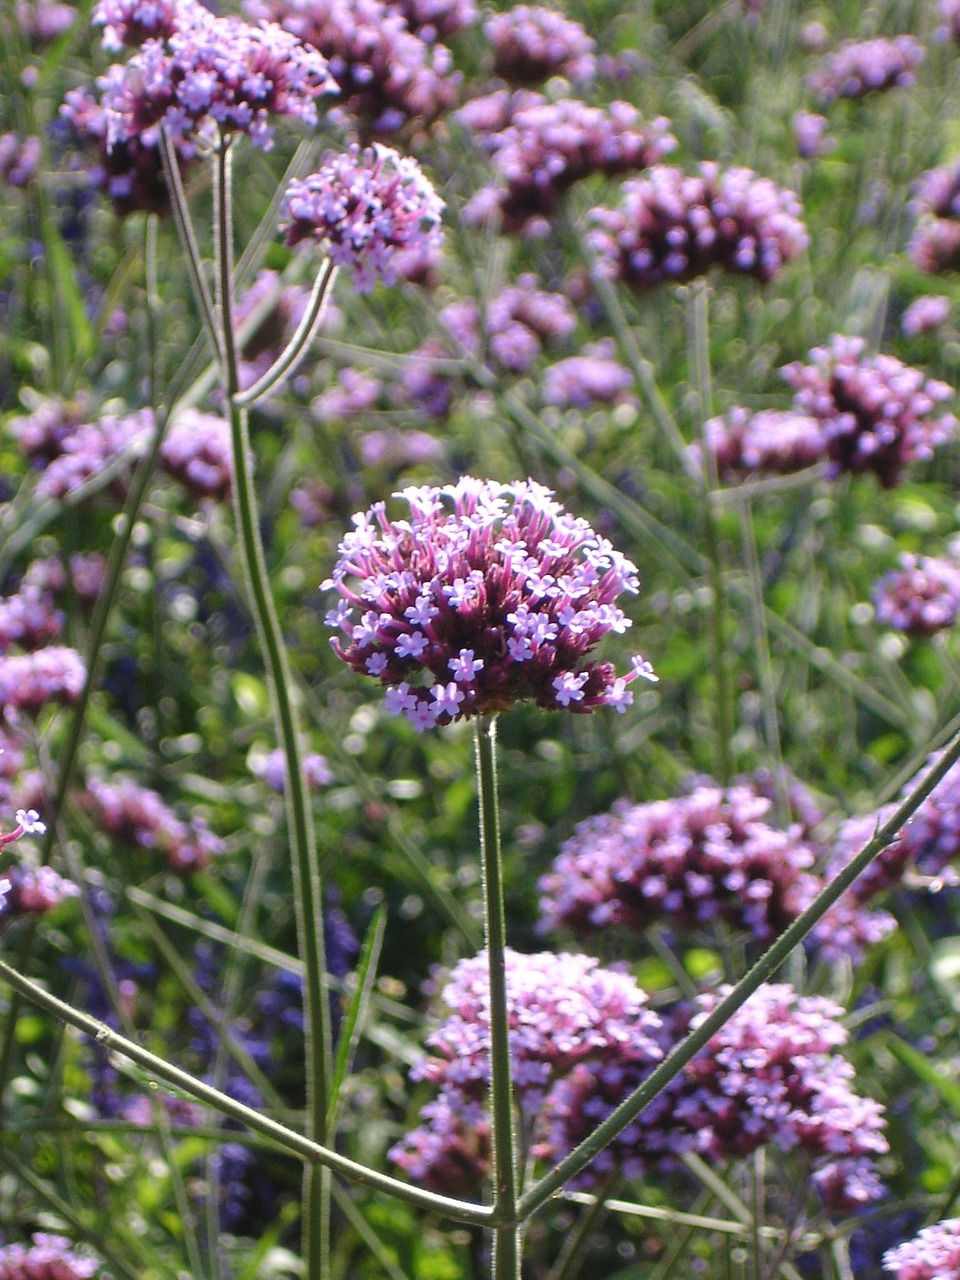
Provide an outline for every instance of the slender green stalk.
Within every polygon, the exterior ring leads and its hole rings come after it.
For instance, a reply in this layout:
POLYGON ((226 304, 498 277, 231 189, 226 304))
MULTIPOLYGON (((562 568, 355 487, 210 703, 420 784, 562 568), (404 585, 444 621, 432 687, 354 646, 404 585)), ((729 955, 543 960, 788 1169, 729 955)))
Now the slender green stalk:
MULTIPOLYGON (((239 403, 238 355, 234 333, 234 313, 231 189, 231 150, 229 142, 220 144, 215 154, 215 229, 217 304, 222 328, 223 378, 229 408, 233 469, 233 495, 242 570, 267 671, 273 713, 286 764, 285 796, 290 840, 299 946, 305 969, 305 1029, 308 1138, 322 1144, 327 1131, 328 1090, 332 1075, 332 1036, 329 1005, 325 991, 326 967, 321 883, 310 802, 303 775, 298 718, 291 699, 294 683, 270 586, 256 504, 247 413, 239 403)), ((314 1280, 322 1280, 329 1274, 329 1233, 330 1179, 326 1168, 311 1165, 305 1170, 303 1238, 307 1274, 314 1280)))
POLYGON ((191 282, 205 331, 212 350, 223 359, 223 354, 220 350, 221 335, 217 324, 214 306, 204 273, 202 260, 190 216, 188 204, 181 176, 176 148, 166 130, 160 127, 160 149, 165 179, 170 196, 173 215, 190 273, 191 282))
POLYGON ((283 352, 277 358, 269 369, 249 388, 235 396, 237 406, 244 407, 254 404, 291 375, 305 356, 323 316, 324 305, 330 293, 336 274, 336 268, 328 259, 322 265, 317 275, 305 313, 283 352))
POLYGON ((591 1197, 575 1228, 566 1235, 563 1247, 548 1274, 546 1280, 573 1280, 584 1249, 599 1221, 607 1211, 608 1192, 613 1188, 615 1177, 608 1179, 605 1190, 591 1197))
POLYGON ((494 1229, 493 1280, 520 1280, 520 1241, 517 1212, 516 1144, 510 1062, 505 950, 506 938, 495 746, 496 716, 481 716, 474 722, 480 817, 481 856, 489 986, 490 1054, 494 1210, 503 1223, 494 1229))
POLYGON ((911 791, 886 822, 879 826, 874 836, 760 958, 729 994, 720 1001, 697 1028, 684 1039, 634 1092, 628 1096, 594 1132, 521 1196, 518 1207, 520 1220, 524 1220, 541 1206, 570 1179, 587 1166, 670 1082, 774 972, 877 855, 893 841, 906 822, 960 758, 960 737, 957 737, 923 779, 911 791))
POLYGON ((725 627, 726 595, 719 535, 712 496, 718 485, 716 462, 706 436, 705 425, 712 412, 712 396, 709 353, 708 308, 709 296, 705 282, 698 281, 687 289, 688 340, 691 380, 696 392, 701 439, 701 466, 699 470, 704 535, 706 544, 711 588, 711 645, 716 704, 715 718, 717 772, 721 783, 726 786, 731 776, 730 742, 733 730, 732 691, 724 634, 725 627))

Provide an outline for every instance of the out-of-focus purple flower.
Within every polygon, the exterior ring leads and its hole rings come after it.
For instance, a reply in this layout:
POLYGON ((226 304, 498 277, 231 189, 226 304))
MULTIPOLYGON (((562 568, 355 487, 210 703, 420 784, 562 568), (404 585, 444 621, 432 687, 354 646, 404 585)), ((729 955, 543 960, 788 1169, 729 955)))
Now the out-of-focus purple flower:
POLYGON ((336 654, 356 671, 377 678, 387 690, 385 705, 390 714, 402 715, 420 731, 452 720, 497 712, 529 698, 545 709, 567 708, 583 714, 605 705, 622 710, 633 700, 628 684, 639 676, 654 679, 648 663, 635 656, 629 674, 618 678, 612 664, 585 660, 606 633, 624 631, 631 623, 613 601, 623 592, 638 590, 636 568, 582 520, 566 513, 549 490, 533 481, 504 484, 463 476, 454 486, 405 488, 398 496, 409 506, 410 518, 390 522, 383 502, 354 517, 355 528, 340 543, 338 563, 323 589, 335 587, 343 598, 326 620, 342 634, 332 641, 336 654))
POLYGON ((420 1109, 421 1124, 390 1149, 389 1158, 416 1184, 438 1193, 469 1198, 477 1195, 489 1171, 491 1159, 490 1122, 483 1103, 452 1091, 446 1091, 420 1109))
POLYGON ((448 37, 473 24, 477 18, 477 7, 473 0, 390 0, 391 7, 401 13, 411 31, 428 44, 448 37))
POLYGON ((322 422, 330 420, 352 421, 378 408, 383 392, 383 385, 381 381, 350 367, 346 367, 339 371, 336 382, 321 393, 312 403, 311 410, 317 420, 322 422))
POLYGON ((453 403, 454 392, 450 377, 436 367, 436 359, 449 359, 449 353, 437 338, 429 338, 406 360, 401 374, 400 389, 402 394, 417 411, 437 419, 444 419, 449 412, 453 403))
POLYGON ((229 425, 223 418, 191 409, 183 410, 169 429, 161 445, 160 458, 163 470, 169 475, 182 483, 193 496, 200 499, 207 498, 222 501, 229 497, 232 487, 232 463, 229 425))
POLYGON ((921 371, 908 367, 893 356, 865 354, 864 340, 835 334, 828 345, 812 349, 809 363, 793 362, 780 371, 792 388, 797 409, 821 421, 830 473, 874 471, 883 487, 890 488, 899 483, 907 463, 931 458, 933 448, 951 437, 957 429, 957 420, 950 412, 933 416, 939 404, 953 398, 954 392, 947 384, 926 378, 921 371))
POLYGON ((909 208, 918 220, 907 246, 907 252, 920 269, 930 274, 960 269, 960 163, 952 162, 928 171, 916 182, 909 208))
POLYGON ((360 441, 360 453, 364 465, 370 467, 387 467, 399 469, 428 462, 439 462, 445 455, 446 449, 442 441, 424 431, 391 429, 365 432, 360 441))
POLYGON ((88 603, 95 601, 101 595, 106 578, 107 564, 105 557, 96 552, 86 553, 77 552, 70 556, 70 572, 73 589, 81 600, 88 603))
POLYGON ((906 554, 901 557, 901 568, 886 575, 875 585, 874 593, 877 621, 912 636, 928 636, 953 625, 960 610, 960 565, 951 560, 906 554))
POLYGON ((513 86, 528 87, 541 84, 553 76, 563 76, 570 80, 589 80, 596 73, 595 43, 580 23, 544 6, 521 4, 489 17, 484 26, 484 31, 493 49, 494 57, 493 72, 513 86))
POLYGON ((30 136, 21 140, 16 134, 8 133, 0 136, 0 181, 17 188, 26 187, 36 174, 40 166, 42 155, 42 144, 38 137, 30 136))
POLYGON ((57 397, 37 398, 29 413, 12 417, 7 421, 7 428, 19 445, 25 456, 38 466, 44 465, 62 453, 64 441, 89 419, 88 415, 89 405, 83 397, 69 402, 57 397))
POLYGON ((938 15, 940 19, 940 25, 936 31, 936 38, 941 41, 952 41, 960 44, 960 0, 938 0, 938 15))
POLYGON ((483 312, 474 298, 461 299, 449 304, 440 311, 439 318, 456 343, 474 355, 481 355, 481 328, 485 334, 489 353, 495 365, 514 374, 524 373, 541 353, 543 347, 569 334, 575 328, 576 319, 568 300, 562 295, 537 289, 537 277, 530 272, 518 277, 516 284, 507 286, 491 299, 483 312))
POLYGON ((864 40, 850 40, 842 43, 824 59, 823 65, 807 78, 807 86, 826 107, 840 98, 859 99, 870 93, 901 87, 911 87, 915 82, 915 73, 925 55, 924 47, 910 35, 899 35, 892 38, 880 37, 864 40))
POLYGON ((319 171, 288 186, 281 210, 281 227, 290 246, 310 238, 326 248, 333 263, 352 270, 356 292, 368 292, 378 280, 391 285, 396 279, 392 258, 399 249, 437 248, 442 242, 441 218, 444 204, 415 160, 380 145, 362 150, 354 143, 346 153, 328 155, 319 171))
POLYGON ((46 1233, 35 1233, 32 1237, 33 1245, 12 1244, 0 1247, 0 1280, 89 1280, 100 1272, 100 1263, 90 1256, 75 1251, 70 1241, 63 1237, 46 1233))
POLYGON ((58 635, 62 629, 63 615, 55 609, 50 595, 28 585, 22 585, 18 594, 5 598, 0 598, 0 653, 4 653, 12 644, 28 651, 41 648, 58 635))
POLYGON ((912 338, 939 328, 946 322, 950 315, 951 303, 948 297, 941 295, 925 295, 918 298, 906 308, 901 319, 901 332, 905 337, 912 338))
MULTIPOLYGON (((284 793, 286 782, 286 760, 282 748, 277 748, 265 756, 256 758, 250 762, 254 773, 264 781, 268 787, 279 793, 284 793)), ((308 787, 315 789, 332 784, 334 777, 324 756, 310 751, 304 755, 302 761, 304 779, 308 787)))
POLYGON ((614 346, 612 339, 606 339, 585 346, 581 355, 570 357, 550 365, 545 371, 543 381, 543 400, 547 404, 564 408, 571 407, 584 409, 596 404, 610 404, 621 398, 633 386, 633 373, 613 356, 614 346))
POLYGON ((49 866, 24 865, 7 867, 4 872, 9 879, 9 887, 4 904, 0 910, 0 930, 9 921, 27 916, 40 915, 52 910, 68 899, 79 895, 79 888, 72 882, 63 878, 49 866))
MULTIPOLYGON (((464 212, 468 221, 480 225, 497 218, 504 233, 546 234, 562 194, 574 184, 596 173, 612 176, 644 169, 660 160, 677 145, 663 117, 644 124, 637 109, 627 102, 615 101, 604 107, 591 107, 574 98, 551 102, 541 99, 512 112, 503 130, 486 136, 483 144, 491 153, 498 182, 481 189, 468 204, 464 212)), ((463 123, 468 117, 462 112, 459 117, 463 123)))
POLYGON ((20 32, 27 42, 33 45, 42 45, 53 41, 70 28, 77 19, 78 11, 74 5, 50 0, 16 0, 13 8, 15 19, 20 32))
POLYGON ((103 47, 111 51, 119 51, 124 45, 136 50, 148 39, 167 39, 179 29, 195 8, 203 8, 194 0, 98 0, 92 14, 92 23, 103 27, 103 47))
POLYGON ((496 149, 495 136, 504 130, 511 122, 516 113, 528 107, 543 106, 548 100, 542 95, 532 91, 498 89, 470 100, 457 110, 454 118, 464 128, 477 135, 477 141, 484 150, 491 152, 496 149))
POLYGON ((583 935, 618 924, 641 932, 659 920, 674 928, 708 930, 719 924, 748 932, 761 942, 771 940, 811 902, 821 884, 810 872, 816 857, 797 825, 781 831, 768 823, 773 803, 747 784, 724 789, 705 781, 687 796, 645 804, 618 801, 610 812, 580 822, 540 884, 543 928, 567 927, 583 935))
POLYGON ((322 54, 276 24, 253 26, 236 17, 216 17, 197 3, 177 9, 178 26, 165 40, 149 39, 125 65, 115 64, 99 82, 106 115, 106 139, 108 148, 134 140, 148 147, 157 143, 161 126, 173 140, 187 140, 212 124, 222 135, 245 134, 263 150, 272 146, 274 116, 292 116, 312 126, 318 122, 317 99, 338 89, 322 54))
POLYGON ((955 161, 932 169, 924 173, 914 186, 909 208, 916 215, 928 214, 940 218, 960 220, 960 162, 955 161))
POLYGON ((165 803, 157 793, 126 779, 116 783, 107 783, 95 778, 88 778, 85 790, 77 798, 106 832, 141 848, 155 849, 165 856, 171 869, 178 872, 202 870, 223 850, 223 841, 213 833, 202 819, 196 817, 186 824, 165 803))
POLYGON ((917 1236, 886 1252, 883 1259, 884 1269, 893 1273, 897 1280, 950 1280, 960 1272, 960 1218, 942 1220, 921 1230, 917 1236))
POLYGON ((74 649, 61 646, 48 646, 31 653, 20 655, 10 655, 0 658, 0 708, 8 719, 22 713, 34 716, 50 703, 69 706, 77 701, 83 688, 86 674, 85 663, 74 649))
POLYGON ((298 514, 303 525, 307 528, 317 528, 332 518, 335 494, 330 485, 316 480, 308 480, 292 491, 290 497, 290 502, 298 514))
POLYGON ((829 123, 825 117, 816 113, 799 110, 792 116, 792 127, 798 154, 802 159, 813 159, 826 154, 836 146, 835 141, 826 134, 829 123))
MULTIPOLYGON (((800 996, 787 984, 762 985, 655 1101, 602 1152, 578 1182, 589 1186, 614 1169, 633 1177, 654 1168, 673 1169, 684 1152, 695 1152, 717 1162, 740 1159, 768 1143, 813 1159, 812 1181, 831 1210, 850 1209, 884 1194, 872 1161, 889 1148, 883 1132, 883 1107, 852 1091, 853 1068, 837 1052, 847 1040, 840 1007, 828 999, 800 996)), ((551 1094, 536 1153, 554 1163, 585 1138, 646 1075, 633 1064, 614 1060, 576 1069, 551 1094)), ((665 1051, 701 1023, 729 987, 698 996, 692 1005, 678 1007, 665 1021, 661 1041, 665 1051)))
MULTIPOLYGON (((731 483, 753 475, 790 474, 816 464, 825 458, 826 439, 822 423, 808 414, 795 411, 762 410, 755 413, 743 407, 734 407, 721 417, 712 418, 704 426, 707 446, 714 456, 718 475, 724 482, 731 483)), ((690 446, 689 455, 697 467, 702 463, 702 446, 698 443, 690 446)))
POLYGON ((145 447, 147 435, 153 426, 152 410, 142 409, 122 417, 104 416, 97 421, 79 426, 61 441, 61 452, 44 469, 37 482, 36 492, 44 497, 62 499, 73 493, 90 480, 98 476, 120 458, 132 461, 141 455, 145 447))
POLYGON ((794 193, 742 167, 721 170, 715 163, 703 163, 696 175, 687 175, 675 166, 653 166, 643 177, 623 183, 623 201, 620 209, 596 208, 591 215, 598 227, 589 240, 598 257, 598 269, 609 278, 621 280, 640 292, 664 283, 684 283, 706 273, 714 264, 734 273, 748 274, 766 283, 805 248, 809 239, 801 217, 801 205, 794 193))
POLYGON ((426 42, 413 33, 396 5, 389 5, 378 0, 245 0, 244 10, 253 21, 272 20, 324 54, 339 90, 343 112, 365 140, 384 139, 407 126, 426 127, 455 104, 459 78, 452 71, 452 55, 445 46, 426 42))

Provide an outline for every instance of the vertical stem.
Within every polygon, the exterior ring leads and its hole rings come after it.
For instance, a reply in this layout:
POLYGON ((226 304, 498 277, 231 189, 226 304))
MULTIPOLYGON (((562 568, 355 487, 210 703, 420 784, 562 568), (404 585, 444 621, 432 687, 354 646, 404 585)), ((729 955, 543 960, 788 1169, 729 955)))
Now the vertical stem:
MULTIPOLYGON (((223 376, 229 408, 234 475, 233 492, 242 572, 266 666, 273 713, 286 764, 285 798, 290 842, 299 947, 305 968, 305 1028, 307 1112, 307 1137, 316 1142, 325 1142, 329 1083, 332 1077, 332 1037, 328 1004, 324 988, 326 968, 321 885, 311 809, 303 775, 298 718, 291 699, 294 683, 269 582, 256 505, 247 414, 235 401, 239 388, 234 322, 232 229, 229 142, 222 142, 215 155, 215 222, 217 301, 222 330, 223 376)), ((304 1174, 303 1250, 308 1280, 322 1280, 329 1275, 330 1175, 327 1169, 308 1164, 304 1174)))
POLYGON ((731 772, 730 741, 733 732, 732 691, 724 642, 726 599, 719 536, 712 496, 718 484, 715 459, 709 447, 704 426, 713 411, 709 353, 708 316, 708 290, 704 281, 697 281, 687 290, 688 334, 691 381, 696 391, 701 435, 702 463, 700 470, 702 508, 711 590, 711 641, 716 703, 715 718, 717 772, 722 786, 729 782, 731 772))
POLYGON ((495 746, 496 716, 480 716, 474 723, 479 802, 481 855, 489 986, 490 1060, 494 1197, 495 1218, 492 1280, 520 1280, 520 1237, 517 1222, 517 1185, 516 1148, 510 1062, 505 950, 506 938, 495 746))

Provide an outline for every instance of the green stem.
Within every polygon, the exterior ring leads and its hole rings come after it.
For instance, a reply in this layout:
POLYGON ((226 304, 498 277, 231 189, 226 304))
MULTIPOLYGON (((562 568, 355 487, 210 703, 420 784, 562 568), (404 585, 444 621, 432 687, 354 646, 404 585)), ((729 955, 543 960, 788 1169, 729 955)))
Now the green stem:
POLYGON ((102 1022, 66 1003, 0 960, 0 979, 42 1011, 94 1038, 103 1048, 123 1056, 148 1074, 147 1086, 160 1080, 187 1096, 207 1105, 304 1160, 328 1169, 344 1178, 457 1221, 478 1226, 489 1226, 495 1218, 492 1208, 443 1196, 412 1186, 353 1161, 272 1119, 261 1111, 248 1107, 156 1055, 102 1022))
POLYGON ((767 950, 728 995, 715 1006, 700 1025, 679 1044, 635 1091, 629 1095, 598 1128, 521 1196, 518 1207, 520 1221, 527 1219, 570 1179, 584 1169, 610 1142, 617 1137, 696 1055, 772 974, 873 860, 887 846, 952 767, 960 760, 960 737, 956 738, 929 772, 907 796, 865 846, 767 950))
MULTIPOLYGON (((325 985, 326 968, 321 883, 310 802, 303 775, 298 718, 291 699, 294 683, 271 590, 259 526, 252 470, 252 456, 246 410, 236 402, 239 386, 234 321, 230 145, 223 142, 215 154, 215 233, 218 307, 222 326, 223 377, 229 408, 233 466, 233 493, 242 571, 266 667, 274 717, 286 764, 285 797, 290 841, 299 948, 305 967, 305 1029, 308 1138, 322 1144, 327 1133, 328 1086, 332 1078, 332 1034, 325 985)), ((330 1182, 327 1170, 312 1164, 305 1170, 303 1240, 307 1274, 313 1280, 321 1280, 329 1274, 329 1228, 330 1182)))
POLYGON ((506 938, 495 746, 496 736, 496 716, 481 716, 474 722, 480 817, 480 835, 484 909, 489 981, 490 1061, 492 1124, 492 1156, 494 1187, 494 1211, 502 1223, 494 1229, 493 1280, 520 1280, 520 1240, 516 1208, 517 1196, 516 1144, 510 1059, 506 972, 506 938))
POLYGON ((329 260, 323 263, 315 281, 305 313, 283 352, 277 358, 270 368, 248 389, 237 394, 236 403, 241 407, 247 407, 254 404, 288 378, 298 366, 306 354, 323 316, 324 307, 336 275, 336 269, 329 260))

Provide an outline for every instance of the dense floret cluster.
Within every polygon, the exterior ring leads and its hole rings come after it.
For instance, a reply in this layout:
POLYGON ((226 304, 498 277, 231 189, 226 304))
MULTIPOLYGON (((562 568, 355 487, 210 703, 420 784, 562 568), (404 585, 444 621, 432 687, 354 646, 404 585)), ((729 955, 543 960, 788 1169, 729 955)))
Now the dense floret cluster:
POLYGON ((53 599, 48 593, 24 583, 16 594, 6 598, 0 598, 0 655, 13 646, 32 651, 46 645, 60 633, 63 623, 63 615, 54 608, 53 599))
POLYGON ((590 79, 596 72, 595 43, 580 23, 555 10, 536 5, 520 4, 490 17, 484 25, 484 31, 493 49, 495 74, 512 85, 524 87, 541 84, 553 76, 562 76, 574 81, 590 79))
MULTIPOLYGON (((251 761, 251 770, 272 790, 282 794, 285 790, 287 773, 285 755, 282 748, 277 748, 264 756, 254 757, 251 761)), ((314 789, 331 784, 335 780, 325 757, 315 752, 309 752, 303 755, 302 764, 304 779, 308 787, 314 789)))
POLYGON ((100 1272, 100 1264, 93 1258, 76 1252, 67 1238, 47 1233, 35 1233, 32 1245, 11 1244, 0 1248, 0 1280, 90 1280, 100 1272))
POLYGON ((161 445, 160 458, 164 471, 182 484, 195 498, 229 499, 232 485, 232 467, 229 425, 223 418, 188 408, 182 412, 168 430, 161 445))
POLYGON ((92 814, 100 829, 142 849, 155 850, 164 855, 171 869, 178 872, 201 870, 223 851, 223 841, 210 830, 202 819, 195 817, 185 824, 166 804, 157 793, 126 779, 111 784, 91 777, 79 799, 83 807, 92 814))
POLYGON ((928 636, 953 625, 960 610, 960 565, 955 561, 936 557, 905 554, 901 557, 900 568, 886 575, 875 585, 874 598, 877 621, 912 636, 928 636))
POLYGON ((686 283, 718 266, 730 272, 750 275, 766 283, 805 248, 809 239, 801 217, 801 205, 795 194, 743 167, 724 168, 705 162, 693 176, 674 166, 655 166, 640 178, 623 183, 621 206, 617 209, 599 207, 591 213, 597 228, 589 238, 598 259, 598 269, 609 278, 620 280, 641 292, 664 283, 686 283))
POLYGON ((484 310, 472 299, 463 299, 449 304, 440 311, 439 318, 457 344, 472 354, 481 355, 483 348, 482 331, 494 364, 512 373, 524 373, 541 353, 544 346, 555 342, 570 334, 576 326, 576 318, 565 296, 538 289, 537 278, 530 272, 518 277, 515 285, 508 285, 492 298, 484 310))
POLYGON ((747 784, 725 789, 703 782, 690 795, 642 805, 619 800, 610 812, 580 822, 540 885, 542 922, 545 928, 564 926, 582 935, 617 924, 642 932, 660 920, 672 927, 705 931, 719 924, 748 932, 761 941, 771 940, 812 900, 820 883, 809 871, 816 859, 799 826, 780 831, 768 823, 773 803, 747 784))
POLYGON ((822 114, 800 110, 792 116, 792 126, 798 154, 802 159, 814 159, 826 154, 836 143, 826 134, 830 123, 822 114))
POLYGON ((924 47, 910 35, 900 35, 892 38, 878 37, 870 39, 845 41, 826 57, 822 66, 808 78, 807 85, 825 106, 841 98, 858 99, 872 93, 915 84, 916 72, 925 55, 924 47))
POLYGON ((80 891, 77 885, 61 876, 49 866, 22 865, 5 868, 5 874, 10 883, 5 900, 0 907, 0 929, 11 920, 40 915, 52 910, 70 898, 78 896, 80 891))
POLYGON ((407 488, 398 495, 409 506, 409 519, 388 521, 383 502, 354 518, 355 529, 341 541, 337 566, 324 588, 336 587, 343 598, 326 620, 343 634, 332 641, 336 654, 358 672, 378 678, 387 691, 385 706, 421 730, 457 719, 495 713, 529 698, 542 707, 586 713, 606 705, 622 710, 633 701, 629 683, 639 676, 653 678, 648 662, 635 656, 628 676, 617 676, 612 664, 585 660, 607 632, 623 632, 631 623, 614 602, 621 593, 638 591, 636 568, 583 520, 567 514, 549 490, 533 481, 504 484, 464 476, 454 486, 407 488))
POLYGON ((953 1280, 960 1272, 960 1218, 947 1219, 923 1228, 916 1237, 886 1252, 883 1259, 884 1269, 893 1273, 897 1280, 953 1280))
POLYGON ((0 181, 16 188, 26 187, 38 172, 42 158, 42 144, 40 138, 32 135, 22 139, 12 132, 0 136, 0 181))
POLYGON ((404 127, 425 127, 452 107, 456 101, 458 78, 453 72, 451 52, 443 45, 428 42, 410 30, 400 7, 377 0, 246 0, 245 11, 252 20, 273 20, 325 56, 340 92, 337 100, 348 120, 366 140, 389 137, 404 127))
POLYGON ((941 24, 937 29, 937 38, 944 41, 951 40, 956 43, 960 43, 960 0, 938 0, 938 14, 941 24))
POLYGON ((901 319, 901 332, 905 337, 912 338, 939 328, 949 319, 951 307, 950 298, 940 295, 922 295, 906 308, 901 319))
POLYGON ((135 460, 143 451, 148 433, 153 428, 153 417, 150 409, 142 409, 123 416, 105 415, 94 422, 58 427, 52 432, 43 434, 38 438, 32 429, 25 429, 19 441, 35 464, 45 464, 37 482, 37 493, 47 498, 62 499, 74 493, 109 469, 112 473, 123 463, 135 460))
POLYGON ((532 94, 520 98, 521 106, 506 98, 492 100, 484 113, 475 102, 458 114, 461 122, 481 133, 483 147, 490 152, 498 181, 479 190, 464 210, 468 221, 479 225, 496 218, 505 233, 546 234, 562 195, 576 183, 594 174, 614 176, 647 168, 667 155, 677 145, 664 117, 644 124, 635 106, 618 100, 603 107, 592 107, 572 98, 551 102, 532 94))
POLYGON ((954 162, 928 170, 915 185, 909 208, 918 221, 907 246, 907 252, 920 269, 930 274, 960 269, 960 163, 954 162))
POLYGON ((933 380, 890 355, 866 353, 864 339, 834 335, 828 345, 812 349, 808 365, 797 361, 784 367, 781 374, 793 388, 796 408, 819 421, 824 435, 828 474, 873 471, 886 489, 899 483, 907 463, 930 458, 934 448, 955 434, 958 420, 950 413, 937 413, 938 405, 953 398, 954 392, 947 384, 933 380))
POLYGON ((583 409, 595 404, 610 404, 618 400, 630 390, 634 380, 632 372, 613 356, 614 345, 612 340, 608 339, 584 346, 582 354, 553 363, 545 372, 543 382, 543 401, 550 405, 583 409))
POLYGON ((399 250, 437 248, 442 242, 441 219, 444 205, 415 160, 380 145, 362 150, 355 144, 346 153, 329 155, 319 170, 302 181, 295 181, 288 187, 281 210, 282 227, 291 246, 312 239, 326 248, 334 265, 350 268, 357 292, 369 291, 377 280, 390 284, 396 281, 393 258, 399 250))
POLYGON ((31 653, 0 657, 0 709, 8 720, 20 713, 36 716, 50 703, 71 706, 79 699, 86 677, 86 669, 82 658, 74 649, 62 646, 48 646, 31 653))
MULTIPOLYGON (((713 455, 718 476, 722 481, 735 482, 747 476, 789 474, 817 464, 824 458, 825 436, 821 422, 808 414, 791 410, 763 410, 754 412, 742 407, 734 407, 721 417, 712 418, 705 423, 706 446, 713 455)), ((701 445, 696 444, 690 447, 690 458, 698 468, 702 461, 701 445)))
POLYGON ((189 19, 197 9, 204 8, 195 0, 99 0, 92 12, 92 23, 103 27, 103 47, 116 52, 125 46, 136 49, 149 39, 166 40, 183 26, 185 18, 189 19))
POLYGON ((392 0, 392 7, 402 14, 410 29, 422 40, 432 43, 439 39, 445 39, 470 26, 477 20, 478 12, 474 0, 392 0))

